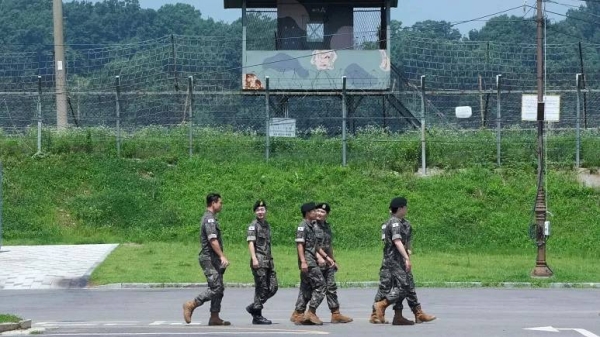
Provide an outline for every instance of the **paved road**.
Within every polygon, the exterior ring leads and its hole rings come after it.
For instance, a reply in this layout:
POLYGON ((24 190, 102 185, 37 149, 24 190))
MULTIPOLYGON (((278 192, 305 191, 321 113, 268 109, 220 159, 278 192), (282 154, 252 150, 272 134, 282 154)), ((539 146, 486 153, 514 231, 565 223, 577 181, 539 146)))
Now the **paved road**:
MULTIPOLYGON (((344 336, 351 337, 400 334, 408 334, 412 336, 473 337, 513 336, 522 337, 555 337, 600 336, 600 289, 496 289, 482 288, 460 289, 439 289, 423 288, 417 290, 425 310, 440 317, 433 322, 407 327, 368 324, 368 318, 375 289, 341 289, 339 293, 342 306, 342 313, 355 317, 355 322, 342 325, 326 324, 320 327, 295 326, 288 321, 297 293, 297 289, 283 289, 265 306, 264 315, 277 323, 267 327, 253 326, 244 308, 252 299, 252 289, 227 288, 223 302, 223 317, 232 321, 232 327, 207 327, 208 306, 199 307, 194 314, 192 326, 183 324, 181 306, 184 301, 193 298, 202 288, 189 289, 89 289, 0 291, 0 312, 11 312, 34 320, 34 327, 45 327, 45 336, 125 336, 234 335, 238 336, 271 335, 292 336, 298 334, 344 336), (524 330, 543 326, 546 331, 524 330), (555 329, 579 329, 551 331, 555 329)), ((318 312, 322 319, 329 320, 325 302, 318 312)))

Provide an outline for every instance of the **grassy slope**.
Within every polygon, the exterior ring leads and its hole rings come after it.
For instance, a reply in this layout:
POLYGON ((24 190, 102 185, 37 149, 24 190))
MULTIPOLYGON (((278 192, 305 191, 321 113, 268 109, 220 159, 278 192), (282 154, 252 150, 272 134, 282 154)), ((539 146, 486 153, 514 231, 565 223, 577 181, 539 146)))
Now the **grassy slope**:
MULTIPOLYGON (((198 220, 203 212, 203 198, 208 191, 220 191, 224 198, 224 209, 220 219, 223 225, 225 241, 232 243, 244 243, 245 226, 252 220, 251 206, 256 197, 266 198, 270 207, 270 219, 276 228, 273 241, 277 245, 291 245, 295 228, 300 219, 298 205, 307 200, 327 200, 333 205, 331 220, 336 229, 336 243, 341 248, 374 247, 378 246, 379 224, 386 219, 388 199, 400 193, 409 198, 409 217, 415 226, 415 241, 426 251, 507 252, 529 250, 528 226, 532 220, 532 209, 535 192, 535 174, 529 171, 508 169, 498 172, 486 169, 468 169, 428 178, 373 169, 365 170, 328 165, 321 166, 279 163, 226 163, 197 158, 191 160, 181 159, 174 164, 162 159, 133 160, 83 154, 50 155, 41 159, 22 158, 5 161, 4 204, 4 236, 8 243, 70 243, 167 241, 196 242, 198 233, 198 220)), ((600 192, 581 187, 569 172, 551 172, 548 178, 549 202, 553 225, 552 248, 562 254, 599 257, 600 250, 595 243, 600 234, 596 221, 600 216, 600 192)))

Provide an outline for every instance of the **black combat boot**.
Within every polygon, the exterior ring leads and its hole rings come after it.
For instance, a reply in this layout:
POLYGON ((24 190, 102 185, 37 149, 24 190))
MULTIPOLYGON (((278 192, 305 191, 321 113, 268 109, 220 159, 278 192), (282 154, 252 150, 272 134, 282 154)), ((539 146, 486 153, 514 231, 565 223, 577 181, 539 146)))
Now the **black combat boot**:
POLYGON ((252 324, 257 325, 268 325, 272 324, 272 321, 267 319, 266 318, 262 316, 262 310, 258 310, 258 312, 257 314, 253 316, 253 319, 252 324))

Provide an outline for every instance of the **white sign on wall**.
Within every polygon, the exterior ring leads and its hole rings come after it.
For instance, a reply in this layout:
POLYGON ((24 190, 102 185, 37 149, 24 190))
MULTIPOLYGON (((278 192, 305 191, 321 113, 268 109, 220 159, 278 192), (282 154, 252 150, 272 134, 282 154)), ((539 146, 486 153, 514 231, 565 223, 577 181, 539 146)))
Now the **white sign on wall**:
POLYGON ((296 120, 289 118, 271 118, 269 122, 269 137, 296 137, 296 120))
MULTIPOLYGON (((558 122, 560 114, 560 95, 544 95, 545 109, 545 115, 544 120, 551 122, 558 122)), ((537 121, 537 108, 538 102, 537 95, 531 95, 524 94, 522 97, 522 121, 537 121)))

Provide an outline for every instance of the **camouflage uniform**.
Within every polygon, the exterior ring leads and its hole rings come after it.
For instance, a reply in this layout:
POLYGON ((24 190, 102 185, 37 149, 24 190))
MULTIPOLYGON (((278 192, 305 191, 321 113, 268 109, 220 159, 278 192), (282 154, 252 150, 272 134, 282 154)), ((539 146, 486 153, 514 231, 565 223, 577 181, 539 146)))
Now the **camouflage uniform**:
MULTIPOLYGON (((300 293, 296 305, 296 311, 302 311, 306 309, 306 301, 304 299, 310 299, 309 306, 316 309, 321 303, 325 297, 326 285, 323 275, 318 265, 316 256, 319 242, 318 242, 316 225, 304 219, 298 226, 295 242, 300 243, 304 243, 304 254, 308 269, 307 273, 300 272, 300 293)), ((298 256, 298 265, 301 266, 301 260, 298 256)))
POLYGON ((402 309, 402 300, 406 298, 410 307, 413 308, 419 306, 418 300, 416 295, 414 281, 412 272, 406 272, 406 264, 404 259, 394 244, 394 240, 400 239, 407 250, 410 246, 410 242, 412 234, 412 228, 407 220, 392 216, 382 227, 382 239, 384 242, 383 259, 380 274, 382 281, 377 296, 383 295, 390 303, 394 303, 394 309, 402 309), (388 289, 388 293, 383 293, 388 289), (391 289, 390 286, 390 278, 391 280, 391 289))
POLYGON ((255 219, 248 228, 247 235, 247 241, 254 241, 255 252, 258 262, 258 269, 252 268, 252 260, 250 264, 254 278, 255 284, 255 294, 254 301, 250 308, 257 310, 263 310, 263 304, 277 292, 278 288, 278 282, 271 252, 271 236, 270 225, 266 220, 262 221, 255 219))
MULTIPOLYGON (((338 270, 327 264, 319 267, 323 275, 326 285, 325 295, 329 309, 332 310, 339 309, 340 304, 339 303, 337 293, 337 285, 335 279, 335 274, 338 270)), ((330 256, 332 256, 332 233, 330 224, 326 222, 314 222, 316 236, 320 247, 330 256)), ((309 294, 306 290, 304 292, 300 291, 297 302, 296 309, 306 309, 306 303, 310 300, 310 296, 306 296, 307 292, 309 294)), ((309 285, 301 283, 300 288, 310 289, 309 285)))
POLYGON ((196 305, 201 305, 210 300, 211 302, 210 313, 216 313, 220 312, 222 299, 224 292, 224 287, 223 276, 225 269, 221 267, 221 262, 219 257, 211 247, 210 240, 217 239, 222 252, 223 250, 223 244, 220 230, 218 222, 213 213, 207 211, 203 216, 201 222, 200 238, 201 244, 201 250, 199 254, 199 262, 207 279, 208 289, 198 295, 195 299, 196 305))
MULTIPOLYGON (((383 300, 387 294, 393 291, 397 293, 399 285, 394 284, 394 279, 390 269, 383 266, 380 269, 380 282, 378 290, 374 300, 376 302, 383 300)), ((412 309, 418 306, 419 304, 415 288, 412 271, 406 274, 407 283, 409 287, 406 290, 406 296, 400 297, 393 307, 394 310, 402 310, 403 308, 402 302, 404 298, 406 298, 410 308, 412 309)), ((400 229, 401 241, 407 251, 411 249, 412 239, 412 228, 408 220, 402 218, 399 223, 400 225, 400 229)), ((389 224, 389 221, 382 226, 382 240, 385 242, 386 229, 389 224)), ((398 254, 402 260, 402 266, 405 267, 404 260, 398 252, 398 254)), ((394 245, 394 249, 398 250, 394 245)))

